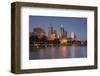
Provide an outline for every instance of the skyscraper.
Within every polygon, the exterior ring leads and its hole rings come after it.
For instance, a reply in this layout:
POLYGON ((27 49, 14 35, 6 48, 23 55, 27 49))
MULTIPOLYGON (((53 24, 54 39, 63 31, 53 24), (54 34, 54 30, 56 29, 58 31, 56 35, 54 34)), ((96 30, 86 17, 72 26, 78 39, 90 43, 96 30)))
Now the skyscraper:
POLYGON ((48 28, 48 37, 50 37, 53 33, 53 27, 50 25, 48 28))
POLYGON ((76 40, 77 38, 76 34, 73 32, 71 32, 71 36, 72 40, 76 40))
POLYGON ((67 38, 67 31, 64 31, 64 37, 67 38))
POLYGON ((64 34, 64 28, 62 24, 61 24, 60 28, 61 34, 64 34))
POLYGON ((53 33, 55 37, 56 39, 57 37, 57 31, 55 29, 53 33))
POLYGON ((67 33, 64 29, 63 24, 61 24, 60 29, 61 34, 60 32, 60 38, 66 38, 67 37, 67 33))

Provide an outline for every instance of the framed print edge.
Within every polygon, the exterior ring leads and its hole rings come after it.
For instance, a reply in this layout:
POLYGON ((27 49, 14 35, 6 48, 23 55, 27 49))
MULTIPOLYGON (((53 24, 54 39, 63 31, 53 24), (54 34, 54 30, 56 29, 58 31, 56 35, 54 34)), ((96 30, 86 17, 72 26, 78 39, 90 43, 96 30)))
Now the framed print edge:
POLYGON ((16 3, 12 3, 11 6, 11 72, 15 73, 19 73, 20 69, 20 7, 19 6, 18 8, 16 3), (17 13, 18 11, 19 13, 17 13))
POLYGON ((16 74, 29 73, 35 73, 46 72, 50 72, 65 71, 80 70, 92 69, 96 69, 98 64, 97 63, 97 7, 87 6, 80 6, 68 5, 52 4, 35 3, 17 2, 13 2, 15 3, 11 3, 11 72, 16 74), (95 34, 94 41, 94 51, 95 49, 94 56, 94 65, 81 66, 71 67, 65 67, 49 68, 33 69, 21 69, 21 52, 20 54, 21 48, 21 38, 20 40, 21 36, 21 16, 20 11, 21 13, 21 7, 24 7, 22 6, 29 7, 34 7, 49 8, 68 9, 72 9, 87 10, 93 10, 94 12, 94 36, 95 34))
POLYGON ((95 26, 94 29, 94 35, 95 33, 94 42, 95 46, 94 51, 95 49, 94 57, 95 61, 94 59, 94 65, 97 69, 98 67, 98 8, 96 7, 94 11, 94 16, 95 14, 94 18, 95 16, 94 21, 95 21, 94 26, 95 26))

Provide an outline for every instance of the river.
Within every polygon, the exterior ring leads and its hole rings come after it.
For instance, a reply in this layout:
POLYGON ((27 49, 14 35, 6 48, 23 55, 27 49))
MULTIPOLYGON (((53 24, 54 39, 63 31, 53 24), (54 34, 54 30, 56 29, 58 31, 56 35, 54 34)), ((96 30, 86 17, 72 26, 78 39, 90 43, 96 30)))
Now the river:
POLYGON ((29 51, 29 60, 38 59, 52 59, 65 58, 82 58, 87 57, 87 46, 55 46, 57 47, 53 47, 39 48, 30 48, 29 51))

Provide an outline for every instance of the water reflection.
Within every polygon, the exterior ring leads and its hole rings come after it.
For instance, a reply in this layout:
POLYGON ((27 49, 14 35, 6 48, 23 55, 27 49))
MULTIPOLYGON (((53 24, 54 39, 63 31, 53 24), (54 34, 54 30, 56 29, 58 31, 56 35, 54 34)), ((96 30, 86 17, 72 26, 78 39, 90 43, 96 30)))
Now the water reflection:
POLYGON ((66 56, 67 58, 67 51, 68 53, 67 48, 67 46, 60 46, 60 51, 61 57, 65 58, 66 56))
POLYGON ((71 56, 73 59, 76 55, 75 54, 76 50, 76 46, 72 46, 71 51, 71 56))
POLYGON ((44 53, 43 49, 40 49, 40 50, 39 54, 40 58, 44 58, 44 53))
POLYGON ((55 48, 51 47, 50 51, 51 49, 51 53, 49 54, 51 54, 51 58, 55 58, 55 48))
POLYGON ((57 47, 53 47, 41 48, 30 48, 29 53, 29 57, 30 61, 32 59, 49 59, 62 58, 78 58, 87 57, 87 46, 55 46, 57 47))

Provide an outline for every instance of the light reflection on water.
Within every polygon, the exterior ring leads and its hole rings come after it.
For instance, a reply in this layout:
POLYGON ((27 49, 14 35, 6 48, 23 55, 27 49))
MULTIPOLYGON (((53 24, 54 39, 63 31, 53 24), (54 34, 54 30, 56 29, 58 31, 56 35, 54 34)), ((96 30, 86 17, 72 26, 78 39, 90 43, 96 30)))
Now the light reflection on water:
POLYGON ((61 46, 60 48, 59 46, 61 56, 64 58, 67 56, 67 51, 68 53, 67 48, 67 46, 61 46))
POLYGON ((29 58, 30 60, 35 59, 50 59, 63 58, 80 58, 87 57, 87 46, 55 46, 57 47, 53 47, 41 48, 30 48, 29 53, 29 58))

